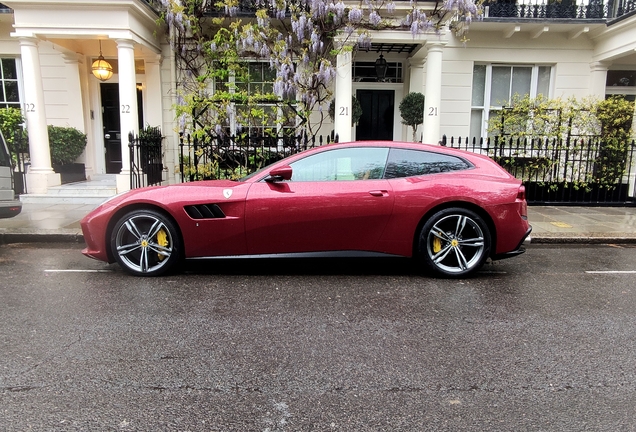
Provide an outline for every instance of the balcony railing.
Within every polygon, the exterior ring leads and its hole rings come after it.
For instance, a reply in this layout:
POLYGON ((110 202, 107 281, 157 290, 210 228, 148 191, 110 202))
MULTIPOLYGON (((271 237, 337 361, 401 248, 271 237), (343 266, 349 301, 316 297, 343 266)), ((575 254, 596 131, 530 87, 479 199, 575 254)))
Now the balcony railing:
POLYGON ((607 1, 601 0, 563 0, 559 1, 553 0, 501 0, 497 1, 484 1, 485 18, 505 18, 552 19, 604 20, 618 18, 636 10, 636 0, 611 0, 607 1))

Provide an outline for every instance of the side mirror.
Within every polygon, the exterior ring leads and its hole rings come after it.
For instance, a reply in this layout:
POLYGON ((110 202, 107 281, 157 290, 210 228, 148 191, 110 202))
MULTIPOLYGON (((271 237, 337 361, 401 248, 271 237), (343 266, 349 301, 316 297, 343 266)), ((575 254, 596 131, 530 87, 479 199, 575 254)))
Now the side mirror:
POLYGON ((269 172, 269 176, 264 181, 271 182, 277 182, 286 180, 290 180, 292 177, 292 168, 288 165, 283 165, 285 166, 278 167, 269 172))

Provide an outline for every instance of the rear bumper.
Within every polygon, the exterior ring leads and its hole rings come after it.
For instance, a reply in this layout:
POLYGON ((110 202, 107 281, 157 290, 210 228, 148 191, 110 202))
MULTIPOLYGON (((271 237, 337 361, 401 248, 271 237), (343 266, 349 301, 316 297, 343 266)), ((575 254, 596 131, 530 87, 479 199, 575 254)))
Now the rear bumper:
POLYGON ((522 239, 517 246, 513 251, 495 255, 491 258, 494 260, 500 260, 517 256, 524 253, 525 251, 524 245, 530 242, 530 235, 532 231, 531 225, 522 239))
POLYGON ((20 214, 22 207, 22 202, 18 200, 13 200, 9 201, 0 201, 0 218, 10 218, 20 214))

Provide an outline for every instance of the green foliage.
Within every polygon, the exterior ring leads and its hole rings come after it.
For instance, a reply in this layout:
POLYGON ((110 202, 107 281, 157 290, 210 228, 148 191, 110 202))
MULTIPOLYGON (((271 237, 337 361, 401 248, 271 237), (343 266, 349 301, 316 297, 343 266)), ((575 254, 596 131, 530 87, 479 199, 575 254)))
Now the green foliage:
POLYGON ((522 181, 542 177, 548 178, 551 172, 569 173, 569 178, 551 180, 571 183, 575 189, 582 188, 589 189, 593 185, 608 189, 614 189, 625 173, 632 133, 631 126, 634 110, 634 103, 618 97, 600 101, 592 99, 548 99, 542 96, 535 98, 515 96, 510 106, 502 109, 500 113, 491 113, 488 132, 498 137, 500 149, 496 159, 503 166, 513 173, 521 173, 522 181), (572 160, 593 157, 593 163, 575 166, 572 160), (527 145, 505 146, 506 142, 521 140, 527 145), (569 154, 563 160, 554 155, 569 154), (527 152, 527 147, 533 147, 532 155, 527 152), (583 144, 588 150, 583 154, 583 144))
POLYGON ((595 161, 595 180, 607 186, 612 186, 621 179, 625 172, 628 159, 628 152, 630 147, 631 129, 634 111, 634 103, 619 97, 613 97, 597 103, 595 113, 601 125, 601 148, 595 161))
MULTIPOLYGON (((351 105, 352 109, 352 115, 351 117, 352 127, 356 125, 359 121, 360 117, 362 116, 363 110, 360 103, 356 97, 352 95, 352 101, 351 105)), ((335 119, 335 99, 332 99, 330 103, 329 108, 328 115, 333 122, 335 119)))
POLYGON ((87 139, 86 135, 75 128, 71 127, 61 127, 49 125, 48 130, 51 158, 52 165, 60 165, 71 164, 81 155, 85 148, 87 143, 87 139))
POLYGON ((147 126, 139 131, 139 138, 142 140, 146 140, 155 142, 156 141, 161 141, 162 135, 160 126, 155 126, 145 125, 147 126))
POLYGON ((17 108, 0 108, 0 128, 9 148, 9 150, 12 154, 28 152, 28 141, 26 135, 26 131, 21 128, 24 121, 21 110, 17 108))
MULTIPOLYGON (((219 166, 217 160, 209 161, 202 163, 198 163, 196 166, 192 164, 190 156, 180 156, 180 161, 183 166, 183 175, 191 181, 219 179, 219 166)), ((176 174, 180 172, 180 168, 178 165, 175 170, 176 174)))
POLYGON ((557 138, 566 139, 568 135, 586 136, 597 135, 600 129, 598 121, 594 115, 594 108, 596 101, 589 99, 579 101, 574 98, 564 100, 560 98, 549 99, 542 95, 532 98, 527 95, 523 97, 515 95, 509 106, 505 106, 499 113, 491 112, 488 128, 489 133, 501 136, 557 138))
POLYGON ((413 141, 417 141, 416 137, 418 125, 423 124, 425 98, 423 94, 418 92, 409 92, 399 104, 399 108, 402 119, 402 123, 413 128, 413 141))

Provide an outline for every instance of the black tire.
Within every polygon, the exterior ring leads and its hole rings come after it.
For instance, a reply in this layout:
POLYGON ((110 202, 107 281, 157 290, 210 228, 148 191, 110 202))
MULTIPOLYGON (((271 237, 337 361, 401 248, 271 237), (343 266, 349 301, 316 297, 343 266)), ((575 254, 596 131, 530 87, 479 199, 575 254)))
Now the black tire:
POLYGON ((174 268, 181 256, 182 250, 182 242, 178 231, 172 221, 161 213, 154 210, 133 210, 120 218, 115 225, 111 235, 111 248, 113 255, 120 266, 127 272, 137 276, 158 276, 174 268))
POLYGON ((419 235, 418 247, 419 257, 428 268, 440 276, 458 278, 467 276, 479 270, 490 256, 491 240, 490 232, 487 225, 480 216, 472 211, 462 208, 449 208, 437 212, 426 221, 419 235))

